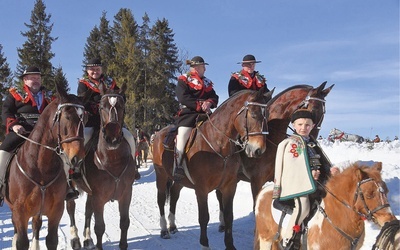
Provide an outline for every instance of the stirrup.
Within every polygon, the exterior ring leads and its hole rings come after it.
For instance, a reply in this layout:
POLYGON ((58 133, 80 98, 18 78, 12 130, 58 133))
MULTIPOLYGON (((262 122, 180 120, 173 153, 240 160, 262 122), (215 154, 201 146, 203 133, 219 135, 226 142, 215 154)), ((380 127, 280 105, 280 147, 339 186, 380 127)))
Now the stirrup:
POLYGON ((77 199, 79 196, 79 191, 75 190, 77 189, 69 188, 65 199, 66 201, 73 200, 77 199))

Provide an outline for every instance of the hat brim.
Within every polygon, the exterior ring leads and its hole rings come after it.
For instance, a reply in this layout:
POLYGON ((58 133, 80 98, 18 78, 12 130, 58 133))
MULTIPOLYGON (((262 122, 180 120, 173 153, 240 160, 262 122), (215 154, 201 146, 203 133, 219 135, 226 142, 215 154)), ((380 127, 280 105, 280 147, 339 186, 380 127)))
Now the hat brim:
POLYGON ((261 63, 261 61, 249 60, 251 61, 246 61, 238 62, 237 64, 253 63, 261 63))
POLYGON ((24 74, 23 74, 18 78, 23 79, 23 77, 29 75, 33 75, 37 74, 42 76, 44 75, 38 72, 28 72, 24 74))
POLYGON ((209 65, 209 64, 205 62, 206 63, 198 63, 189 65, 192 67, 193 66, 205 65, 209 65))

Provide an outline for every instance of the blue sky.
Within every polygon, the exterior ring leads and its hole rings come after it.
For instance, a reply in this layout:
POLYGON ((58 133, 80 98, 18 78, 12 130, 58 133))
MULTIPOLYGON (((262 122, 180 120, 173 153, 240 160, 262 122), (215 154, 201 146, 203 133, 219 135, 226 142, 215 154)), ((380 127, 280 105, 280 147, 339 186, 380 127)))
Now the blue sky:
MULTIPOLYGON (((177 46, 191 57, 200 54, 209 64, 205 75, 213 81, 221 102, 227 98, 227 87, 231 72, 239 70, 238 62, 247 54, 253 54, 263 63, 257 64, 256 70, 266 76, 269 88, 276 87, 275 94, 295 84, 307 84, 317 86, 324 81, 328 81, 327 86, 336 84, 327 98, 327 111, 320 134, 324 137, 328 136, 330 130, 334 127, 346 132, 372 138, 378 133, 382 139, 400 136, 399 99, 399 0, 376 1, 368 0, 339 0, 333 1, 311 0, 259 0, 253 1, 223 0, 183 1, 173 0, 166 1, 152 0, 128 1, 58 0, 56 1, 45 1, 47 14, 52 14, 51 20, 54 26, 52 35, 59 38, 53 45, 52 50, 56 55, 52 62, 56 66, 62 66, 70 85, 71 93, 76 93, 77 80, 82 74, 83 49, 90 31, 98 24, 103 10, 107 12, 107 19, 111 21, 120 8, 130 8, 137 22, 141 24, 143 15, 147 11, 152 24, 158 19, 166 18, 174 32, 177 46)), ((3 52, 12 70, 16 70, 17 60, 17 48, 21 47, 25 40, 20 33, 27 30, 23 23, 29 23, 34 1, 12 0, 0 0, 0 42, 3 46, 3 52)))

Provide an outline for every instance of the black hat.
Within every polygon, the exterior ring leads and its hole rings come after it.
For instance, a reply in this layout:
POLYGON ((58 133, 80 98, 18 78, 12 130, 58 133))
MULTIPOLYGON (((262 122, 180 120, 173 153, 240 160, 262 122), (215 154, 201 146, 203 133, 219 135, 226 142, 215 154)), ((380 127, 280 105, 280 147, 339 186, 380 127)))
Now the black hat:
POLYGON ((243 58, 242 62, 238 62, 238 64, 249 63, 259 63, 262 61, 256 61, 256 59, 254 55, 247 54, 249 55, 245 55, 243 58))
POLYGON ((296 120, 300 118, 307 118, 311 119, 315 124, 315 119, 313 114, 311 110, 305 109, 298 109, 292 114, 291 119, 291 123, 292 123, 296 120))
POLYGON ((191 66, 191 67, 199 65, 209 65, 209 64, 205 62, 203 58, 199 56, 196 56, 191 59, 192 60, 188 60, 187 59, 186 64, 191 66))
POLYGON ((34 74, 40 74, 41 76, 41 73, 38 67, 33 66, 29 66, 31 67, 26 68, 23 73, 20 77, 22 79, 24 76, 34 74))
POLYGON ((86 63, 87 64, 83 66, 87 67, 102 66, 103 66, 101 60, 97 58, 93 59, 91 59, 86 63))

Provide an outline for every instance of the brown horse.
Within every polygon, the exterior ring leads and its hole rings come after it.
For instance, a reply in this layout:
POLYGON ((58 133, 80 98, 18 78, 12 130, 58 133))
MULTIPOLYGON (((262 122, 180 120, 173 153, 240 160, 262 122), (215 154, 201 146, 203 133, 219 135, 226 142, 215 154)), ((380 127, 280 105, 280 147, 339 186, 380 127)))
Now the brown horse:
MULTIPOLYGON (((330 178, 325 187, 327 194, 319 206, 317 211, 308 224, 308 234, 304 236, 302 241, 303 249, 339 249, 358 249, 362 246, 365 235, 365 230, 364 219, 376 222, 380 226, 396 218, 392 213, 386 195, 388 191, 386 185, 381 177, 382 163, 380 162, 371 167, 355 163, 339 174, 330 178)), ((254 249, 279 249, 278 246, 280 239, 280 230, 273 217, 274 210, 271 208, 273 184, 264 188, 259 194, 256 201, 255 214, 256 226, 255 230, 254 249)))
POLYGON ((194 129, 195 138, 190 141, 185 160, 187 164, 187 177, 178 184, 174 182, 169 190, 167 186, 171 183, 174 158, 173 151, 164 150, 163 141, 169 128, 165 128, 158 132, 154 140, 154 151, 153 160, 156 171, 156 181, 158 192, 157 199, 160 212, 161 238, 170 238, 169 232, 173 233, 177 231, 174 219, 177 202, 182 185, 194 189, 197 197, 199 213, 199 222, 201 230, 200 243, 203 249, 209 249, 209 244, 207 234, 207 226, 209 221, 208 200, 208 193, 216 189, 220 190, 223 200, 224 208, 223 215, 226 223, 225 240, 226 249, 235 249, 232 234, 233 210, 233 200, 237 184, 237 174, 240 164, 240 157, 238 153, 243 150, 250 156, 256 157, 262 154, 265 149, 266 116, 265 111, 266 100, 271 97, 271 92, 265 96, 262 91, 243 91, 227 100, 219 106, 206 122, 194 129), (164 208, 168 192, 170 190, 170 202, 169 229, 168 231, 164 208))
MULTIPOLYGON (((277 145, 287 137, 287 131, 292 113, 299 108, 307 108, 313 111, 315 117, 318 122, 311 133, 316 139, 325 114, 325 98, 330 92, 334 85, 324 89, 327 82, 324 82, 316 88, 309 85, 296 85, 288 88, 281 92, 269 101, 267 105, 267 112, 269 113, 268 122, 268 129, 269 133, 266 138, 266 151, 258 158, 249 158, 245 153, 240 153, 242 164, 238 177, 240 180, 250 182, 254 203, 259 192, 266 181, 273 181, 274 175, 276 151, 277 151, 277 145)), ((223 210, 218 189, 216 193, 220 206, 220 211, 223 210)), ((220 221, 219 231, 224 231, 224 221, 220 221)))
POLYGON ((69 95, 61 86, 57 86, 58 97, 48 105, 40 116, 37 123, 31 133, 10 163, 8 186, 5 199, 12 212, 12 220, 14 227, 13 249, 29 249, 29 243, 27 232, 29 220, 32 216, 32 226, 33 236, 32 249, 39 249, 39 232, 42 225, 42 215, 48 216, 48 234, 46 238, 47 249, 57 249, 58 241, 58 226, 64 210, 64 201, 67 189, 67 182, 66 178, 69 168, 78 167, 83 161, 85 152, 83 143, 84 109, 83 105, 75 95, 69 95))
MULTIPOLYGON (((132 194, 132 186, 135 179, 136 169, 134 161, 131 155, 131 150, 133 150, 123 136, 123 130, 125 111, 125 101, 123 97, 126 88, 126 84, 122 84, 120 91, 112 90, 104 90, 102 83, 99 87, 101 96, 99 107, 101 121, 97 147, 89 149, 85 158, 85 167, 83 172, 91 189, 88 191, 82 181, 78 182, 78 186, 88 192, 86 204, 84 234, 85 239, 83 244, 85 248, 94 248, 94 244, 90 234, 90 228, 91 218, 94 213, 95 224, 94 228, 97 239, 96 249, 102 249, 102 238, 105 231, 105 224, 103 214, 106 202, 117 200, 119 204, 121 237, 119 245, 120 249, 128 249, 127 234, 130 222, 129 215, 129 210, 132 194)), ((80 249, 81 247, 75 222, 75 201, 69 201, 67 205, 67 209, 71 222, 71 243, 73 249, 80 249)))

